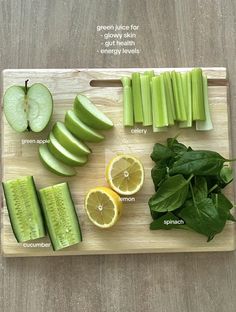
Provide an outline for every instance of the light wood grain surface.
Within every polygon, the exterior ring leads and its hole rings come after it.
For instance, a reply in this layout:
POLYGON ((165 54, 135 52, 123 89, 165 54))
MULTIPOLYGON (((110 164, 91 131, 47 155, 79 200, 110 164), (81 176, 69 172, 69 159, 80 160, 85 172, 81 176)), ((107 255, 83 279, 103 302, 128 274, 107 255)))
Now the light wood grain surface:
MULTIPOLYGON (((3 93, 12 84, 21 85, 27 77, 31 85, 35 82, 42 82, 46 84, 52 93, 54 100, 54 110, 53 117, 48 127, 42 133, 16 133, 11 128, 3 115, 2 153, 3 179, 5 181, 24 175, 33 175, 38 189, 62 182, 68 181, 77 212, 79 216, 83 237, 83 242, 60 251, 54 252, 49 243, 48 237, 33 242, 36 243, 46 243, 49 247, 33 248, 17 243, 12 231, 5 201, 3 207, 2 232, 2 249, 5 256, 47 256, 101 254, 149 253, 170 252, 233 251, 235 247, 234 223, 229 221, 221 234, 216 236, 210 243, 206 243, 206 238, 196 233, 177 230, 167 231, 150 231, 149 226, 151 219, 148 199, 154 194, 154 188, 150 173, 153 166, 150 156, 155 142, 166 143, 167 137, 173 137, 180 131, 178 127, 172 127, 166 132, 154 133, 150 127, 142 128, 147 131, 147 135, 131 134, 131 128, 123 128, 123 120, 122 87, 94 87, 90 85, 91 81, 119 79, 123 76, 131 76, 132 71, 142 72, 146 69, 137 68, 133 69, 30 69, 18 69, 4 70, 2 74, 3 84, 3 93), (72 178, 59 177, 44 168, 38 158, 38 144, 22 144, 22 140, 46 140, 54 121, 64 121, 65 112, 72 108, 73 100, 78 92, 87 96, 108 116, 114 121, 114 130, 104 132, 105 140, 98 144, 89 144, 92 152, 86 165, 77 169, 77 175, 72 178), (124 203, 124 212, 117 225, 106 231, 96 228, 89 220, 84 209, 84 198, 89 189, 105 184, 105 167, 112 157, 122 152, 134 155, 142 161, 145 171, 145 183, 141 190, 134 196, 135 202, 124 203)), ((229 159, 230 149, 228 126, 228 114, 226 68, 202 68, 209 80, 225 80, 225 86, 208 86, 209 101, 214 130, 207 132, 196 131, 194 127, 181 129, 179 140, 187 145, 191 145, 194 149, 209 149, 217 151, 225 157, 229 159)), ((165 71, 172 71, 174 68, 154 68, 155 74, 165 71)), ((232 186, 226 189, 227 194, 233 199, 232 186)), ((189 71, 189 67, 176 70, 189 71)))
MULTIPOLYGON (((200 66, 228 66, 230 85, 231 121, 234 155, 236 154, 234 125, 236 120, 235 102, 236 98, 236 43, 235 39, 236 27, 235 21, 236 5, 235 0, 177 0, 126 0, 114 1, 82 0, 67 1, 55 0, 0 0, 0 68, 68 68, 91 67, 177 67, 200 66), (142 50, 140 56, 103 56, 96 53, 100 40, 96 35, 96 25, 101 24, 120 23, 127 24, 132 23, 141 25, 138 42, 142 50)), ((92 256, 51 258, 19 259, 1 259, 0 310, 5 312, 32 311, 40 312, 49 311, 94 311, 109 312, 118 311, 131 312, 136 311, 185 312, 234 312, 236 303, 235 291, 236 285, 236 253, 229 253, 138 255, 92 256)))

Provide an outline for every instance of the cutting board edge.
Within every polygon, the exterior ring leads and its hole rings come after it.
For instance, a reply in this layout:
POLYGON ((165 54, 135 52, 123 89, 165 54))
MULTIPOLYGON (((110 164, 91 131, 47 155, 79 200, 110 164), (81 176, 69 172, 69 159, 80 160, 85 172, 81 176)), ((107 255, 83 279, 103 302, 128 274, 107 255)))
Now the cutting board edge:
POLYGON ((172 248, 150 249, 136 249, 128 251, 129 250, 110 251, 112 250, 102 251, 96 251, 98 252, 93 251, 89 252, 88 251, 77 253, 79 252, 73 251, 58 253, 57 252, 51 253, 51 252, 43 254, 39 252, 29 253, 18 253, 20 254, 12 253, 5 253, 3 248, 1 251, 1 255, 5 258, 11 258, 18 257, 16 258, 27 257, 48 257, 71 256, 82 256, 105 255, 117 255, 140 254, 162 254, 167 253, 165 254, 180 253, 198 253, 221 252, 234 252, 236 249, 235 243, 231 246, 226 247, 228 248, 222 247, 216 247, 208 248, 210 247, 202 248, 191 248, 187 250, 182 248, 176 249, 172 248))

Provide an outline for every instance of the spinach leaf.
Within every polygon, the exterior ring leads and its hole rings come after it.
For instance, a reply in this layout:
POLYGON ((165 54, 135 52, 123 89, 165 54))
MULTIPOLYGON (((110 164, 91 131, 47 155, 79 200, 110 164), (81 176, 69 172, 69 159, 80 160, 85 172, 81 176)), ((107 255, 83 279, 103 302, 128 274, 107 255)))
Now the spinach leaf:
POLYGON ((233 173, 232 168, 228 166, 224 166, 221 170, 219 176, 219 184, 222 188, 229 184, 231 181, 232 183, 233 177, 233 173))
POLYGON ((150 209, 151 216, 153 220, 155 220, 161 217, 167 213, 165 212, 160 212, 154 211, 150 209))
POLYGON ((234 216, 230 213, 229 213, 227 221, 228 220, 235 222, 236 222, 236 220, 234 216))
POLYGON ((219 214, 223 221, 224 219, 225 221, 225 223, 230 217, 232 222, 233 221, 231 216, 230 211, 233 206, 233 205, 231 202, 224 194, 221 193, 217 194, 213 193, 212 192, 211 197, 219 214))
POLYGON ((207 197, 208 193, 207 182, 205 178, 201 176, 197 176, 193 179, 194 181, 193 192, 195 200, 197 201, 201 201, 203 199, 207 197))
POLYGON ((184 221, 176 216, 172 213, 170 212, 168 212, 156 220, 153 221, 150 225, 150 230, 157 230, 162 229, 169 230, 174 228, 179 229, 188 229, 188 227, 186 226, 184 221))
POLYGON ((188 194, 189 184, 189 180, 187 180, 181 175, 176 175, 172 177, 170 177, 163 182, 158 189, 155 195, 152 196, 149 201, 149 206, 151 210, 162 212, 168 211, 172 211, 182 206, 185 201, 188 194))
POLYGON ((209 242, 215 235, 223 230, 225 224, 225 220, 221 218, 221 217, 216 208, 212 199, 210 198, 204 198, 199 202, 195 202, 191 199, 186 201, 181 212, 177 215, 184 220, 187 225, 195 231, 204 235, 208 237, 209 242))
POLYGON ((181 157, 181 158, 176 161, 173 166, 169 171, 170 175, 178 174, 189 175, 193 174, 202 176, 217 175, 221 170, 226 159, 216 152, 212 151, 207 151, 201 150, 203 151, 193 151, 185 152, 181 157))
POLYGON ((168 138, 167 141, 167 147, 172 150, 172 153, 173 151, 176 155, 183 154, 185 152, 187 152, 188 148, 183 144, 179 142, 178 141, 176 138, 168 138))
POLYGON ((174 153, 166 146, 159 143, 156 143, 153 148, 153 151, 151 155, 151 159, 155 162, 157 162, 161 160, 165 160, 170 158, 174 156, 174 153))
POLYGON ((156 192, 160 184, 164 179, 167 173, 167 166, 165 161, 161 160, 162 161, 158 161, 154 167, 153 167, 151 171, 151 175, 155 188, 155 190, 156 192))

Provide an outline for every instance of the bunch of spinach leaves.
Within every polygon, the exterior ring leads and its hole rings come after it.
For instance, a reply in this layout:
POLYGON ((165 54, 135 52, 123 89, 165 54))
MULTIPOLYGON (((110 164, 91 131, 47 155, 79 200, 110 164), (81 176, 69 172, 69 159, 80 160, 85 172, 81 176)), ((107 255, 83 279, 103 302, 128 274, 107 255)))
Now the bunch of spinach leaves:
POLYGON ((205 150, 194 150, 181 143, 175 138, 168 138, 166 145, 155 143, 151 157, 155 164, 151 173, 155 188, 155 194, 149 199, 149 206, 153 221, 150 225, 150 230, 165 229, 170 229, 174 228, 192 230, 207 236, 209 242, 214 236, 222 231, 227 220, 236 221, 230 211, 233 205, 229 199, 222 193, 222 189, 233 180, 232 169, 226 163, 231 161, 226 159, 216 152, 205 150))

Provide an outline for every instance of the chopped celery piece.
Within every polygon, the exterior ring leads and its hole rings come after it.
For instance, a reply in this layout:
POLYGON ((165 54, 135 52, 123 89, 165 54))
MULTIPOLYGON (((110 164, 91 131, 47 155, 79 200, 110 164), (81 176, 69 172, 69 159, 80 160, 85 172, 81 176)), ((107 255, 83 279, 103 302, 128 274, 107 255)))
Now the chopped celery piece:
POLYGON ((184 94, 186 108, 187 120, 179 123, 179 127, 182 128, 192 127, 192 97, 191 76, 191 72, 187 72, 181 74, 183 90, 183 96, 184 94))
POLYGON ((174 99, 176 111, 176 120, 181 121, 186 121, 187 119, 186 111, 185 106, 183 92, 181 77, 181 74, 177 72, 173 71, 171 74, 173 86, 174 99))
POLYGON ((122 77, 121 79, 123 86, 123 122, 124 126, 132 126, 134 125, 134 121, 133 102, 132 98, 131 79, 128 77, 122 77))
POLYGON ((191 74, 192 78, 192 102, 193 116, 193 120, 205 120, 206 117, 205 116, 204 101, 203 96, 203 83, 202 72, 201 68, 196 68, 194 69, 193 69, 191 74))
POLYGON ((176 114, 174 100, 173 89, 172 85, 171 76, 170 72, 165 72, 164 75, 165 82, 166 94, 167 94, 166 99, 168 101, 167 104, 171 109, 172 115, 174 120, 176 120, 176 114))
POLYGON ((164 77, 159 75, 152 78, 152 98, 153 118, 153 123, 154 127, 158 128, 162 128, 163 127, 168 126, 168 117, 166 103, 165 92, 164 77))
POLYGON ((165 77, 165 73, 164 73, 159 74, 163 77, 165 90, 166 105, 167 109, 168 123, 170 125, 174 125, 174 118, 173 114, 171 101, 170 96, 169 90, 167 86, 167 82, 165 77))
POLYGON ((165 132, 169 129, 168 128, 167 126, 163 127, 155 127, 153 124, 153 132, 156 133, 161 132, 165 132))
POLYGON ((180 72, 177 72, 177 80, 178 92, 180 107, 180 121, 186 121, 187 119, 186 106, 185 102, 186 100, 184 96, 182 81, 181 74, 180 72))
POLYGON ((132 92, 133 98, 134 116, 134 121, 138 123, 142 123, 143 121, 142 101, 141 92, 140 73, 133 73, 132 76, 132 92))
POLYGON ((207 79, 206 75, 203 75, 203 91, 204 101, 205 115, 206 117, 204 121, 198 120, 196 122, 196 130, 204 131, 208 131, 213 129, 213 125, 212 123, 210 109, 208 99, 208 86, 207 79))
POLYGON ((150 79, 154 76, 155 76, 154 70, 149 70, 151 71, 146 71, 145 70, 144 75, 148 75, 150 78, 150 79))
POLYGON ((142 103, 143 111, 143 124, 144 126, 148 126, 152 125, 152 111, 151 94, 150 83, 150 79, 149 75, 142 75, 140 76, 141 86, 142 103))

